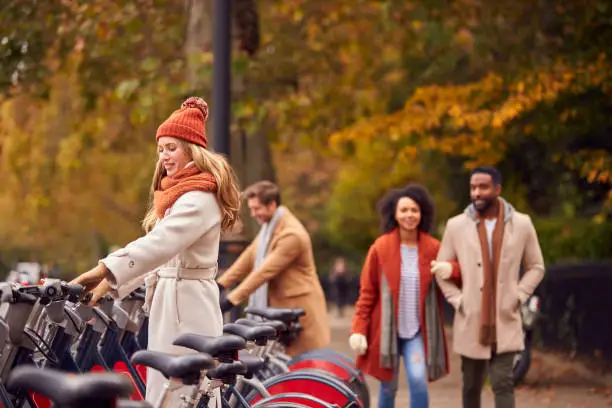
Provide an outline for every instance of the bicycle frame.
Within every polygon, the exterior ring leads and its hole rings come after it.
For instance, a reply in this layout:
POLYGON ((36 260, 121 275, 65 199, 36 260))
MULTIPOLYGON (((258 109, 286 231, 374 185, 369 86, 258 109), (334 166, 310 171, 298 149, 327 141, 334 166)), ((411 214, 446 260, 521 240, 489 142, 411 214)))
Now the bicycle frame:
POLYGON ((239 377, 235 385, 230 387, 231 393, 230 397, 228 400, 228 404, 230 408, 245 407, 251 406, 246 401, 243 396, 243 392, 249 387, 254 390, 260 395, 264 398, 270 397, 271 395, 267 390, 263 384, 258 378, 254 377, 250 379, 243 377, 239 377), (240 405, 236 404, 240 403, 240 405))
MULTIPOLYGON (((14 367, 25 364, 58 369, 62 371, 76 373, 114 371, 129 377, 135 389, 132 400, 143 400, 146 391, 144 367, 131 363, 130 356, 146 344, 148 318, 142 311, 142 293, 134 293, 119 303, 105 297, 97 308, 75 303, 75 297, 67 297, 66 283, 62 283, 61 296, 55 296, 45 287, 23 292, 36 299, 32 302, 14 301, 9 304, 0 302, 0 321, 0 338, 8 339, 4 352, 0 353, 0 401, 4 408, 48 408, 51 403, 47 398, 22 390, 6 390, 2 384, 14 367)), ((264 365, 252 377, 236 376, 208 381, 204 371, 197 386, 185 389, 182 407, 206 407, 215 390, 221 392, 220 403, 225 408, 246 408, 257 402, 267 406, 266 398, 272 398, 270 404, 294 403, 308 406, 308 395, 314 393, 319 402, 311 407, 326 408, 324 404, 347 408, 360 406, 360 399, 347 383, 361 379, 348 363, 337 357, 327 359, 325 354, 304 356, 303 362, 292 359, 284 353, 282 339, 294 333, 283 331, 280 338, 269 340, 262 347, 248 340, 247 351, 264 359, 264 365), (287 393, 293 393, 295 401, 281 397, 287 393)), ((166 406, 171 391, 185 386, 174 378, 167 385, 167 392, 158 402, 158 408, 178 408, 166 406)), ((241 359, 237 354, 231 360, 241 359)))

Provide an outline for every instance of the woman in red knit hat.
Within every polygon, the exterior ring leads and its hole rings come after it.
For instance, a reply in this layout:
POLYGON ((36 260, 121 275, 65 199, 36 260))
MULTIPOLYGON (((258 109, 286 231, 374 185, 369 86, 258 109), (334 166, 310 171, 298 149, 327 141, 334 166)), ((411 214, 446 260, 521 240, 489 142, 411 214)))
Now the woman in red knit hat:
POLYGON ((382 235, 371 246, 362 271, 359 297, 357 302, 349 343, 358 356, 357 365, 363 371, 381 381, 378 403, 378 408, 390 408, 394 407, 400 356, 404 361, 410 392, 410 408, 427 408, 429 404, 427 383, 442 377, 449 372, 446 339, 443 326, 442 295, 433 278, 433 274, 438 274, 443 279, 461 280, 458 263, 447 263, 441 266, 434 263, 441 243, 428 233, 433 225, 434 205, 427 190, 421 185, 413 184, 404 188, 391 190, 380 202, 382 235))
MULTIPOLYGON (((157 129, 158 160, 152 182, 150 207, 142 223, 147 234, 102 259, 97 266, 72 281, 81 284, 93 293, 92 304, 109 291, 117 298, 122 298, 144 282, 147 290, 145 307, 149 309, 149 349, 176 354, 186 353, 187 349, 171 346, 174 339, 182 333, 195 333, 208 336, 222 335, 222 316, 219 304, 219 292, 215 280, 221 231, 232 227, 237 220, 240 203, 240 195, 234 172, 224 157, 208 150, 205 125, 208 115, 208 107, 204 99, 191 97, 157 129)), ((155 404, 163 389, 166 379, 158 372, 149 368, 147 373, 146 400, 155 404)), ((173 392, 169 406, 179 406, 182 388, 173 392)))

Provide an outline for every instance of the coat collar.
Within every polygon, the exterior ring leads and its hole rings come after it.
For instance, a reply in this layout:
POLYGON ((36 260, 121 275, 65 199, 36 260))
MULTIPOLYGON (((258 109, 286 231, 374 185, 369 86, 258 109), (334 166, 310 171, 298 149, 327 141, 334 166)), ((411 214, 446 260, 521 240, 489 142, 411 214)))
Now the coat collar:
MULTIPOLYGON (((379 237, 375 243, 382 270, 386 277, 392 290, 399 290, 401 271, 401 242, 398 227, 393 230, 379 237)), ((424 279, 430 272, 430 267, 427 261, 436 257, 436 253, 431 253, 436 250, 436 240, 430 235, 420 230, 418 237, 418 244, 417 242, 420 275, 424 279)))
MULTIPOLYGON (((389 256, 390 257, 397 255, 399 256, 401 243, 399 231, 399 228, 395 228, 391 232, 384 234, 377 239, 375 244, 379 253, 383 255, 383 257, 389 256)), ((427 253, 436 245, 432 245, 437 241, 430 235, 422 231, 419 231, 417 246, 418 246, 419 252, 424 251, 427 253)))
POLYGON ((295 228, 299 225, 301 225, 299 221, 288 208, 282 206, 278 208, 282 208, 282 213, 278 219, 275 227, 271 232, 270 238, 271 242, 276 239, 277 239, 280 233, 288 229, 295 228))
MULTIPOLYGON (((504 208, 504 223, 507 223, 512 217, 515 211, 514 207, 509 203, 501 197, 498 197, 504 208)), ((477 216, 476 209, 472 203, 465 208, 464 213, 469 218, 478 224, 479 220, 477 216)))

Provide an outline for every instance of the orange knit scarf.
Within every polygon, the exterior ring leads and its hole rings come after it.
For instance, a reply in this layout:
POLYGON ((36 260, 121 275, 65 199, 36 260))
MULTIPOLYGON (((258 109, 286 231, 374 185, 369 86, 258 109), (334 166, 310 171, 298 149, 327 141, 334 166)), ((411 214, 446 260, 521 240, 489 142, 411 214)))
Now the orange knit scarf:
POLYGON ((156 212, 158 218, 163 218, 168 208, 172 206, 180 196, 188 192, 193 191, 216 192, 217 188, 216 181, 212 174, 202 172, 193 164, 179 171, 175 175, 164 177, 161 181, 161 189, 154 191, 154 204, 156 212))
POLYGON ((482 251, 483 278, 482 297, 481 316, 479 340, 482 345, 491 346, 497 341, 496 330, 497 303, 496 299, 497 295, 497 283, 498 279, 501 249, 503 244, 504 224, 504 210, 502 202, 498 201, 499 211, 498 209, 497 220, 492 235, 492 255, 489 251, 488 238, 485 223, 485 219, 479 216, 479 221, 477 228, 482 251))

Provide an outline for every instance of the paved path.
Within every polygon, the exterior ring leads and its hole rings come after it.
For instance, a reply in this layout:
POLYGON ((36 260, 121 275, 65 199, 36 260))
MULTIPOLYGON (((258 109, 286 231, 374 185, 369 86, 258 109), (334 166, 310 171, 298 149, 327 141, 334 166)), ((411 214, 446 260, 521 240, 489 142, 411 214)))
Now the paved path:
MULTIPOLYGON (((585 379, 571 369, 571 365, 564 363, 557 358, 547 355, 535 354, 534 362, 526 380, 526 385, 519 387, 516 391, 516 408, 599 408, 612 407, 612 391, 585 379)), ((461 402, 460 391, 461 387, 460 360, 454 353, 451 358, 451 375, 429 385, 430 407, 435 408, 461 408, 461 402)), ((330 313, 330 324, 332 331, 332 348, 353 357, 347 341, 349 333, 352 314, 352 310, 347 310, 344 318, 338 318, 335 313, 330 313)), ((409 407, 409 396, 405 376, 402 369, 399 389, 396 401, 396 407, 409 407)), ((377 403, 378 385, 376 380, 368 378, 371 396, 371 406, 375 408, 377 403)), ((483 393, 483 403, 482 408, 494 408, 493 399, 490 389, 486 389, 483 393)))

